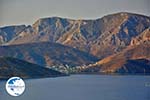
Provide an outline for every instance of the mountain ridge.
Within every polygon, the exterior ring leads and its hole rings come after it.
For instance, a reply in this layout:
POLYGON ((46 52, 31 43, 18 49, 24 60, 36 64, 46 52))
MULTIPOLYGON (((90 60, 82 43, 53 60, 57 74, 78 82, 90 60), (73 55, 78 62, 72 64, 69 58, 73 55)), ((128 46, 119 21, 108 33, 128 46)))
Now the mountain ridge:
MULTIPOLYGON (((123 68, 123 67, 128 69, 128 65, 132 67, 135 66, 135 71, 145 70, 144 68, 138 66, 137 64, 142 65, 145 61, 149 60, 149 56, 148 52, 150 49, 149 45, 150 37, 150 17, 144 15, 125 12, 121 12, 107 15, 101 18, 96 19, 92 20, 86 20, 82 19, 76 20, 58 17, 43 18, 39 19, 31 25, 25 27, 22 31, 17 34, 11 39, 0 46, 0 52, 4 52, 0 56, 11 56, 16 57, 16 55, 20 55, 17 57, 27 61, 31 61, 33 64, 35 59, 37 64, 44 65, 50 65, 48 66, 55 65, 68 64, 71 66, 79 66, 84 68, 83 71, 89 69, 93 71, 101 72, 99 71, 109 72, 109 70, 113 70, 112 73, 120 69, 117 68, 123 68), (11 47, 16 49, 4 53, 7 49, 11 47), (48 56, 44 53, 45 51, 48 55, 48 56), (6 46, 6 49, 2 48, 6 46), (116 62, 120 62, 117 65, 116 62), (37 47, 34 45, 36 43, 37 47)), ((124 73, 128 71, 121 69, 124 73)), ((5 33, 0 32, 0 36, 5 33)), ((150 66, 146 64, 145 66, 150 66)))
POLYGON ((103 58, 121 50, 130 44, 130 43, 135 36, 137 36, 147 28, 150 26, 150 18, 146 16, 136 14, 126 13, 122 13, 111 14, 95 20, 74 20, 57 17, 47 18, 43 18, 36 21, 32 26, 28 27, 22 32, 13 40, 7 43, 10 45, 14 44, 18 44, 40 42, 54 42, 73 47, 78 49, 82 51, 88 52, 93 55, 100 57, 98 58, 103 58), (102 47, 103 49, 100 48, 102 47))

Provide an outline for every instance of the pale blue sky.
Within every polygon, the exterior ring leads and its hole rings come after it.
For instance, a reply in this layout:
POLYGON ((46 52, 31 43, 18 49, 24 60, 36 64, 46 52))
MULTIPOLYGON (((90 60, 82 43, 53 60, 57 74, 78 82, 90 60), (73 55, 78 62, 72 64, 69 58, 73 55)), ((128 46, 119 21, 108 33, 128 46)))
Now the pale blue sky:
POLYGON ((12 25, 17 24, 24 24, 28 25, 29 24, 33 24, 37 19, 47 17, 57 16, 66 18, 79 19, 92 19, 99 18, 105 15, 114 13, 119 12, 130 12, 142 14, 149 16, 150 16, 150 0, 0 0, 0 26, 12 25))

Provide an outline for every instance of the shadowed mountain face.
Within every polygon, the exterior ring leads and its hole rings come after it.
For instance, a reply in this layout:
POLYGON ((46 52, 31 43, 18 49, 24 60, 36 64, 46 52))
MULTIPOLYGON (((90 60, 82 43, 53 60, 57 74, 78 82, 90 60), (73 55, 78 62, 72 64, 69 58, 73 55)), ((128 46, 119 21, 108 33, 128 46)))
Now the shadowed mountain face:
POLYGON ((11 31, 8 31, 7 34, 11 34, 9 40, 7 38, 10 36, 6 36, 6 40, 5 39, 3 34, 7 32, 0 28, 0 40, 2 45, 4 45, 0 47, 0 56, 7 56, 14 57, 44 66, 49 65, 49 66, 54 65, 63 65, 67 64, 71 66, 77 66, 88 65, 81 71, 96 72, 113 72, 113 73, 117 72, 132 73, 137 72, 149 73, 149 63, 144 63, 149 61, 150 57, 149 53, 150 49, 150 17, 145 16, 131 13, 122 12, 120 13, 113 14, 94 20, 75 20, 56 17, 47 18, 43 18, 38 20, 31 26, 24 27, 15 33, 11 33, 11 31), (97 57, 99 60, 98 62, 97 57))
POLYGON ((7 57, 13 57, 28 61, 29 62, 41 65, 42 66, 62 65, 66 65, 66 64, 70 66, 75 66, 80 65, 93 63, 98 60, 97 58, 89 54, 78 50, 70 47, 61 45, 61 44, 47 42, 43 42, 41 43, 23 44, 19 45, 3 46, 0 47, 0 56, 7 57))
POLYGON ((116 70, 116 73, 124 73, 139 74, 144 74, 142 73, 146 74, 150 74, 150 60, 144 59, 138 59, 134 60, 127 60, 125 64, 123 64, 125 65, 116 70))
POLYGON ((0 45, 4 44, 11 40, 21 32, 27 27, 24 25, 19 25, 17 26, 9 26, 1 28, 0 29, 0 45))
POLYGON ((11 77, 16 76, 23 78, 37 78, 52 77, 63 76, 66 75, 59 72, 46 68, 42 67, 38 65, 26 62, 27 61, 20 60, 13 58, 0 58, 0 79, 7 79, 11 77))

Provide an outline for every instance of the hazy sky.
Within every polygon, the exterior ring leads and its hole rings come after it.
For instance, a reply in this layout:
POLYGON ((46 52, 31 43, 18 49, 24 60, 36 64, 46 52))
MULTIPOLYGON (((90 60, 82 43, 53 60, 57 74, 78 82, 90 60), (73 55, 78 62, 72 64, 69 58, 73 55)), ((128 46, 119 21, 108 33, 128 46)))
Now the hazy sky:
POLYGON ((33 24, 37 19, 45 17, 57 16, 62 17, 76 19, 92 19, 99 18, 105 15, 118 12, 130 12, 142 14, 149 16, 150 16, 150 0, 0 0, 0 26, 10 25, 17 24, 33 24))

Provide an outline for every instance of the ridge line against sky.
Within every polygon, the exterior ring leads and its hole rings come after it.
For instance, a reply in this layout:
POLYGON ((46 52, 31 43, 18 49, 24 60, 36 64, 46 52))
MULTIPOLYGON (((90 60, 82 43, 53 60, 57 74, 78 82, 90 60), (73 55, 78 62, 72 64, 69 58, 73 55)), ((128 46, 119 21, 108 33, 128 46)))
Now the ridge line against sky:
POLYGON ((15 25, 20 25, 22 24, 31 25, 37 20, 40 18, 51 17, 56 16, 64 18, 77 19, 95 19, 100 18, 109 14, 111 14, 119 12, 127 12, 140 14, 148 16, 150 16, 150 0, 0 0, 0 27, 4 26, 15 25))

